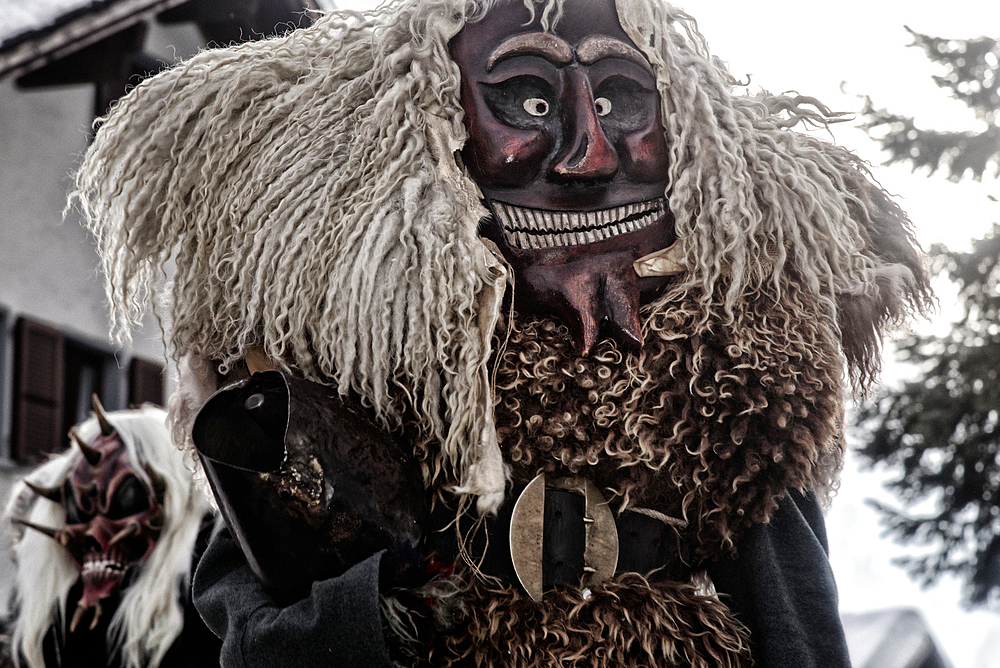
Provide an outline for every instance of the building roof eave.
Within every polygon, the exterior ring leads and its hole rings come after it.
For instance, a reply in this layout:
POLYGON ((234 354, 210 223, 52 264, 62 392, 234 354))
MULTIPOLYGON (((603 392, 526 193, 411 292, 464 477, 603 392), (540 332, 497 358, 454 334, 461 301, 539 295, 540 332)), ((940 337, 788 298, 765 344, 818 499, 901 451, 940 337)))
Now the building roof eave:
POLYGON ((151 18, 159 13, 182 4, 188 0, 117 0, 96 6, 90 11, 81 13, 75 12, 47 27, 26 32, 8 39, 0 47, 0 78, 22 76, 140 22, 151 18))

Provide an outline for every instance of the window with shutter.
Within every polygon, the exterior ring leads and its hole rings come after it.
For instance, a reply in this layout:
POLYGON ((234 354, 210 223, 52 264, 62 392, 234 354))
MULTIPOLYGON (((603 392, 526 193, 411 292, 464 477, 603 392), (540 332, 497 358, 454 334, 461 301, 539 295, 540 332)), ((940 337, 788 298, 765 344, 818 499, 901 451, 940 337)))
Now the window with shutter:
POLYGON ((64 337, 63 392, 63 413, 61 417, 61 433, 67 435, 70 428, 88 418, 92 410, 92 396, 96 393, 102 400, 105 407, 111 409, 118 408, 117 403, 108 396, 105 380, 105 369, 113 359, 112 355, 78 340, 64 337))
POLYGON ((15 327, 14 388, 12 400, 11 441, 10 458, 23 463, 39 463, 49 454, 66 448, 68 428, 88 418, 92 409, 92 395, 96 393, 109 410, 119 409, 125 405, 138 406, 146 402, 164 405, 163 364, 137 358, 131 359, 127 378, 117 365, 114 353, 40 322, 22 316, 17 319, 15 327))
POLYGON ((48 453, 58 452, 62 449, 64 433, 62 429, 63 373, 64 338, 62 332, 42 323, 22 317, 15 323, 14 387, 12 412, 11 457, 21 462, 34 463, 42 461, 48 453))
POLYGON ((133 406, 139 406, 147 402, 163 406, 163 377, 164 367, 160 364, 138 358, 133 358, 130 363, 129 372, 129 396, 128 405, 133 406))

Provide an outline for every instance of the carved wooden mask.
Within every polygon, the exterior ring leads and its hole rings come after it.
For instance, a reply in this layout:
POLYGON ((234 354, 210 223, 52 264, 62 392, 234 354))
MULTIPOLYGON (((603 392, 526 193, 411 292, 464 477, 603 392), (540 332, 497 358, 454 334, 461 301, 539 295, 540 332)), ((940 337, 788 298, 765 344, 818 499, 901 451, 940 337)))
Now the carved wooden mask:
POLYGON ((638 313, 641 293, 662 287, 663 278, 639 278, 633 269, 635 259, 669 246, 675 239, 673 219, 663 198, 667 183, 668 148, 661 120, 660 102, 651 65, 620 27, 613 0, 567 0, 562 17, 549 33, 540 28, 541 7, 533 20, 520 0, 503 0, 480 21, 468 24, 451 42, 451 54, 462 73, 462 102, 470 135, 462 157, 494 215, 481 232, 497 244, 515 271, 515 306, 520 313, 555 314, 569 326, 582 353, 586 354, 601 334, 612 336, 629 348, 642 343, 638 313))

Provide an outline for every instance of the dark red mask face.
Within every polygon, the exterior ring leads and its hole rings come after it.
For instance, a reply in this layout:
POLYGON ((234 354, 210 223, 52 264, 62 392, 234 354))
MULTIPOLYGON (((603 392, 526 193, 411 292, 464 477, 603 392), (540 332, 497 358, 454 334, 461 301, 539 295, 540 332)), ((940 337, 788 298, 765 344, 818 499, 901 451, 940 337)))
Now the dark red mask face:
POLYGON ((667 181, 668 150, 661 121, 660 104, 652 68, 619 25, 613 0, 569 0, 553 33, 541 31, 539 10, 533 23, 520 0, 504 0, 480 22, 469 24, 451 43, 451 52, 462 73, 462 102, 470 135, 462 157, 493 212, 493 222, 482 232, 497 243, 515 271, 515 306, 522 313, 558 314, 572 329, 582 352, 589 350, 602 330, 628 345, 641 346, 638 312, 641 290, 659 288, 659 279, 638 279, 632 266, 635 259, 669 246, 674 240, 673 221, 663 199, 667 181))
POLYGON ((160 496, 141 478, 128 460, 125 445, 116 431, 108 436, 98 435, 90 447, 101 455, 95 465, 83 459, 64 484, 63 495, 66 512, 65 545, 81 571, 84 587, 79 607, 87 610, 117 591, 128 569, 145 561, 154 548, 162 526, 163 516, 160 496))

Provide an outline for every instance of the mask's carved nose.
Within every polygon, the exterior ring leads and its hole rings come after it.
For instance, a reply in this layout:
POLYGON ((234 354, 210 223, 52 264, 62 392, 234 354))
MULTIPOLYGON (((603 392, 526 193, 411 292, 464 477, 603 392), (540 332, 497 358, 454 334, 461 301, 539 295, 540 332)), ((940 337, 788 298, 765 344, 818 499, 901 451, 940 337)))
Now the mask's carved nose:
POLYGON ((606 137, 600 124, 589 79, 582 70, 570 67, 566 71, 566 84, 563 95, 563 106, 567 131, 562 150, 553 167, 553 172, 559 180, 583 179, 588 180, 606 180, 614 176, 620 167, 617 153, 606 137))

